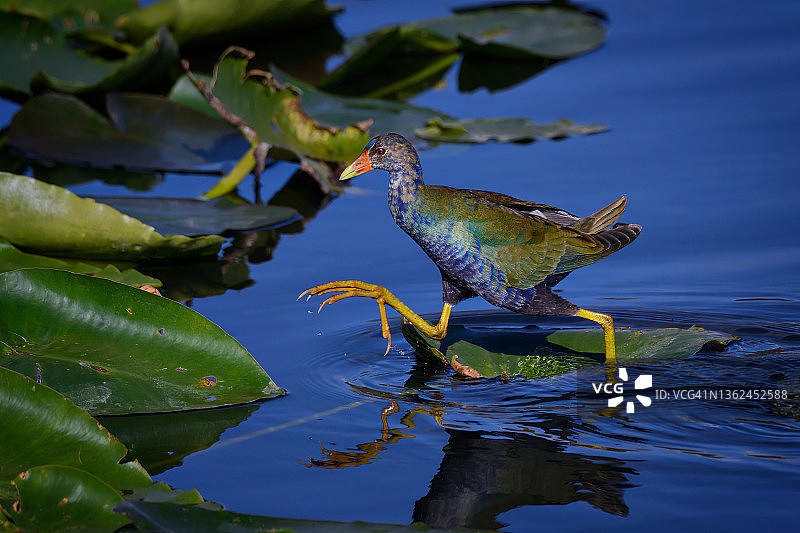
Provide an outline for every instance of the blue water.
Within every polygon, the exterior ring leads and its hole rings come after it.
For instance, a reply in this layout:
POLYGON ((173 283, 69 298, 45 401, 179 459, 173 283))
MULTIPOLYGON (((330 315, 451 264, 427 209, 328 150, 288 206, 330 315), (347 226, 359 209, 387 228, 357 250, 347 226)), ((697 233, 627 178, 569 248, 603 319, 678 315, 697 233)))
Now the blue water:
MULTIPOLYGON (((359 279, 385 285, 419 313, 435 313, 441 306, 440 277, 434 265, 392 221, 386 207, 386 177, 377 171, 363 176, 308 223, 302 233, 282 236, 271 261, 249 265, 254 286, 195 301, 192 306, 240 340, 289 395, 263 404, 246 421, 226 431, 217 444, 156 477, 179 488, 192 488, 236 511, 287 517, 403 523, 418 519, 442 526, 460 525, 516 532, 546 530, 797 530, 800 525, 800 400, 800 193, 800 4, 793 0, 764 2, 607 1, 591 3, 609 16, 607 43, 599 50, 561 64, 516 87, 496 93, 458 94, 455 70, 448 74, 446 87, 423 94, 413 101, 461 117, 523 116, 539 123, 562 118, 607 124, 612 130, 599 135, 523 145, 442 146, 421 153, 426 182, 466 188, 489 189, 587 214, 625 193, 629 198, 624 220, 641 224, 644 232, 632 246, 571 276, 561 284, 563 296, 584 307, 613 313, 619 326, 686 327, 696 324, 744 338, 723 353, 708 352, 680 361, 634 365, 632 372, 653 374, 655 387, 752 387, 790 391, 794 401, 736 400, 657 401, 633 414, 609 413, 599 405, 575 411, 574 376, 538 382, 464 379, 418 361, 393 322, 395 346, 385 358, 374 301, 343 301, 316 314, 316 304, 294 301, 304 288, 335 279, 359 279), (322 469, 333 464, 320 447, 347 453, 355 465, 322 469), (381 412, 393 399, 398 407, 382 434, 381 412)), ((393 22, 446 14, 451 3, 405 1, 401 10, 395 3, 348 1, 336 23, 348 36, 393 22)), ((476 298, 458 305, 454 324, 519 327, 544 321, 507 314, 476 298)), ((196 196, 209 187, 209 178, 169 177, 150 194, 196 196)), ((293 171, 288 163, 271 169, 264 179, 267 199, 293 171)), ((72 187, 77 193, 119 194, 119 188, 92 184, 72 187)), ((575 318, 559 325, 586 325, 575 318)))

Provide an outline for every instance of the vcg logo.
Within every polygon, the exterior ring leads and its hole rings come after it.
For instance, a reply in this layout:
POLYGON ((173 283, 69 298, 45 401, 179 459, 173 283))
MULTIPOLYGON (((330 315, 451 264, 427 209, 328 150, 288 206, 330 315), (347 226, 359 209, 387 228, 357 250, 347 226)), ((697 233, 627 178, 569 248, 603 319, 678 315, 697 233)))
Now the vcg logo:
MULTIPOLYGON (((592 383, 592 388, 595 394, 599 394, 614 395, 608 401, 608 407, 617 407, 625 400, 624 395, 624 382, 628 382, 629 379, 627 369, 622 367, 618 369, 618 375, 621 382, 592 383)), ((634 390, 640 390, 647 389, 652 387, 652 375, 648 374, 644 374, 638 376, 633 383, 634 390)), ((635 394, 635 399, 645 407, 651 406, 652 400, 650 397, 640 394, 635 394)), ((626 413, 635 413, 635 405, 634 401, 630 400, 626 402, 626 413)))

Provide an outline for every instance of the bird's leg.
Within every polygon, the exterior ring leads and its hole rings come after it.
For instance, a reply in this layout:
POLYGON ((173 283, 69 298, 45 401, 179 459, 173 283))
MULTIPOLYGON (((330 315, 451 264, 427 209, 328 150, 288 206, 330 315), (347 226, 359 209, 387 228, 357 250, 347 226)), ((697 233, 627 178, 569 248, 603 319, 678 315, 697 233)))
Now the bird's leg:
POLYGON ((584 309, 580 309, 575 315, 598 323, 602 326, 604 334, 605 349, 606 363, 616 366, 615 333, 614 323, 611 316, 605 314, 589 311, 584 309))
POLYGON ((387 289, 384 287, 355 280, 337 281, 313 287, 303 292, 298 299, 303 296, 310 297, 314 295, 320 295, 334 293, 321 303, 319 310, 325 305, 334 303, 345 298, 356 296, 374 298, 378 304, 381 322, 382 336, 388 340, 387 353, 391 347, 391 336, 385 309, 386 305, 392 307, 427 337, 440 340, 445 337, 447 329, 452 305, 444 304, 440 320, 436 325, 432 325, 413 311, 387 289))

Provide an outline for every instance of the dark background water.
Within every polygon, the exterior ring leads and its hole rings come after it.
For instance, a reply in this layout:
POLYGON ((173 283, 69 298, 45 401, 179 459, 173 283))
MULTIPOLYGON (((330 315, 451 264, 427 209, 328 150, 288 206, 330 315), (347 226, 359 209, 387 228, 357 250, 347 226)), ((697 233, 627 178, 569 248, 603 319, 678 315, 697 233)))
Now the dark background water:
MULTIPOLYGON (((304 288, 335 279, 359 279, 385 285, 420 313, 438 311, 441 306, 440 277, 432 262, 393 224, 386 207, 386 175, 370 172, 318 214, 300 234, 282 236, 271 261, 251 265, 252 287, 192 302, 195 309, 219 324, 246 347, 289 395, 263 404, 207 451, 191 455, 156 477, 179 488, 192 488, 236 511, 288 517, 404 523, 415 519, 442 526, 459 525, 516 531, 636 528, 738 530, 755 527, 789 531, 800 525, 796 504, 800 482, 800 360, 800 237, 800 196, 797 181, 800 168, 800 5, 794 0, 763 2, 608 1, 590 4, 608 15, 608 39, 601 49, 559 65, 517 87, 497 93, 457 93, 454 71, 443 89, 428 92, 413 101, 461 117, 523 116, 539 123, 562 118, 607 124, 612 130, 599 135, 523 145, 444 146, 421 153, 426 182, 468 188, 489 189, 587 214, 623 194, 629 195, 624 219, 645 227, 635 245, 567 278, 562 295, 582 306, 613 313, 619 325, 639 327, 703 326, 744 337, 724 353, 703 353, 681 361, 635 365, 636 373, 652 373, 655 387, 751 387, 787 390, 794 401, 660 401, 629 416, 589 405, 576 410, 574 375, 537 382, 463 379, 417 359, 392 320, 396 347, 384 358, 375 302, 347 300, 317 313, 315 304, 294 301, 304 288), (381 411, 392 399, 398 407, 382 433, 381 411)), ((447 14, 450 2, 347 2, 336 22, 347 37, 390 23, 447 14)), ((519 327, 527 324, 586 325, 574 318, 547 322, 500 312, 478 298, 458 305, 454 324, 519 327)), ((148 195, 197 196, 211 184, 206 179, 171 176, 148 195)), ((292 167, 285 163, 265 175, 265 198, 278 188, 292 167)), ((118 194, 118 189, 91 183, 71 188, 79 194, 118 194)))

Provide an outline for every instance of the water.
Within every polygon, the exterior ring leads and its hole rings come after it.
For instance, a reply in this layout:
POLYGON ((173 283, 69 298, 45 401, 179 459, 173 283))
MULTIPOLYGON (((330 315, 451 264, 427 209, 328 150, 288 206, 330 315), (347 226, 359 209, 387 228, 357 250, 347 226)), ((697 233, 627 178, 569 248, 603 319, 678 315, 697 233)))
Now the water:
MULTIPOLYGON (((459 116, 524 116, 540 123, 561 118, 609 124, 610 133, 528 145, 443 146, 421 154, 427 182, 460 187, 490 189, 588 214, 624 193, 629 198, 624 220, 642 224, 644 232, 631 247, 567 278, 562 295, 584 307, 613 313, 618 325, 637 327, 704 327, 743 337, 725 352, 705 352, 680 361, 634 365, 632 374, 653 374, 654 387, 670 390, 729 389, 788 390, 790 400, 658 400, 632 414, 604 409, 601 401, 577 404, 575 375, 534 382, 466 379, 417 359, 392 320, 395 348, 385 357, 374 301, 342 301, 316 314, 316 304, 294 301, 304 288, 335 279, 359 279, 385 285, 417 311, 433 313, 441 306, 439 271, 394 224, 386 210, 386 177, 377 172, 355 179, 355 189, 334 200, 297 234, 282 236, 270 261, 250 265, 252 287, 192 302, 195 308, 235 336, 289 394, 265 403, 212 446, 156 476, 178 488, 195 488, 234 511, 301 518, 407 523, 415 519, 442 526, 460 525, 518 532, 540 530, 693 530, 798 529, 800 514, 795 507, 800 483, 800 358, 800 242, 797 238, 800 112, 800 6, 795 2, 624 2, 611 0, 592 3, 609 16, 609 36, 602 49, 559 65, 519 86, 499 93, 457 94, 454 72, 444 90, 428 92, 414 101, 459 116)), ((447 3, 405 1, 402 11, 390 3, 350 1, 337 22, 347 36, 397 21, 446 14, 447 3)), ((547 321, 507 314, 476 298, 458 305, 454 324, 517 327, 547 321)), ((210 185, 205 178, 170 177, 151 194, 196 196, 210 185)), ((283 164, 266 175, 266 198, 292 171, 283 164)), ((116 194, 118 189, 92 184, 73 187, 77 193, 116 194)), ((578 319, 563 319, 557 327, 584 326, 578 319)))

